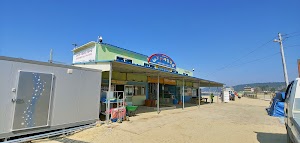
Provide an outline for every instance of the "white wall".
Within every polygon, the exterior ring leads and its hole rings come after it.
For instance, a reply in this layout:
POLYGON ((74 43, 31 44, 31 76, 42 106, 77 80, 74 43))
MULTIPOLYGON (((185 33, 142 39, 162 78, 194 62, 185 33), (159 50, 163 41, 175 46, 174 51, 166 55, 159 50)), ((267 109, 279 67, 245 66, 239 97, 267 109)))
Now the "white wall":
POLYGON ((90 64, 78 64, 74 65, 74 66, 87 68, 100 70, 105 71, 110 71, 110 65, 111 67, 110 62, 100 62, 102 63, 90 64))

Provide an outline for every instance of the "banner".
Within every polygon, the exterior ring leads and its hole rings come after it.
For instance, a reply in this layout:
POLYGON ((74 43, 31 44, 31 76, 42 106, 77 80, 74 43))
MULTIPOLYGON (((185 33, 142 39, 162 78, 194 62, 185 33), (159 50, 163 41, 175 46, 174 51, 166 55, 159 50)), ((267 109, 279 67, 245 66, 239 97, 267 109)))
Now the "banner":
POLYGON ((151 55, 148 59, 148 63, 153 63, 151 64, 163 66, 169 68, 176 69, 176 65, 174 61, 169 57, 167 55, 161 54, 155 54, 151 55))
POLYGON ((96 60, 96 45, 91 47, 90 47, 79 52, 75 53, 74 52, 73 59, 73 63, 81 63, 92 62, 96 60))

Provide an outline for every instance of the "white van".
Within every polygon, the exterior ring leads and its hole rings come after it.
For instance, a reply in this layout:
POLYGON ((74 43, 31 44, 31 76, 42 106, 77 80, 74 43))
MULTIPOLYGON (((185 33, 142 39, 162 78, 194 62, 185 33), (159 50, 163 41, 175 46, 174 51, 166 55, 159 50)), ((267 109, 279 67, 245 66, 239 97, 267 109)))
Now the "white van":
POLYGON ((287 142, 290 143, 300 143, 300 100, 300 78, 297 78, 289 84, 286 90, 286 97, 284 110, 285 112, 285 122, 287 133, 287 142))

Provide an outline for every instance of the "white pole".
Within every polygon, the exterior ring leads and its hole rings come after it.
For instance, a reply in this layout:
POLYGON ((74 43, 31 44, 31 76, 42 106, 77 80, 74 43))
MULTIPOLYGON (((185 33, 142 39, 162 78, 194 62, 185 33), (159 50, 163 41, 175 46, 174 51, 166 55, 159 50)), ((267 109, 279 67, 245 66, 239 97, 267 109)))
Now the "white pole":
POLYGON ((283 68, 285 83, 286 81, 286 87, 287 87, 289 83, 288 78, 287 70, 286 65, 284 51, 282 41, 281 33, 278 33, 279 40, 274 40, 274 42, 279 42, 280 46, 281 55, 283 68))
POLYGON ((184 90, 184 78, 183 81, 183 85, 182 92, 183 90, 182 99, 182 109, 184 109, 184 93, 185 95, 184 90))
POLYGON ((53 61, 53 50, 51 48, 50 51, 49 63, 52 63, 53 61))
POLYGON ((108 91, 110 92, 111 90, 111 86, 112 72, 112 63, 110 63, 110 67, 109 76, 109 87, 108 91))
POLYGON ((160 109, 159 108, 159 86, 160 82, 159 84, 160 78, 159 80, 159 75, 158 73, 158 77, 157 90, 157 113, 159 114, 160 109))
POLYGON ((108 125, 109 123, 109 118, 110 112, 109 114, 110 108, 110 100, 111 90, 111 86, 112 72, 112 63, 110 63, 109 79, 109 84, 106 100, 107 104, 106 108, 107 106, 106 111, 106 121, 108 125))
POLYGON ((199 102, 198 108, 200 108, 201 98, 200 97, 201 93, 200 84, 200 80, 198 86, 199 86, 198 89, 198 104, 199 102))

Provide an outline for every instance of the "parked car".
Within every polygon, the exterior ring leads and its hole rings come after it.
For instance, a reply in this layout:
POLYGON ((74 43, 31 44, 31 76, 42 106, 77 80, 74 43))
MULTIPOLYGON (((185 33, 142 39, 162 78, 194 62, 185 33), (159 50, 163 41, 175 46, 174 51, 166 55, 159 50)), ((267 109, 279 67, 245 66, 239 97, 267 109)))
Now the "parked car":
POLYGON ((285 124, 287 132, 287 142, 290 143, 300 143, 300 100, 300 78, 297 78, 289 84, 286 90, 285 94, 286 96, 284 109, 285 115, 285 124))

